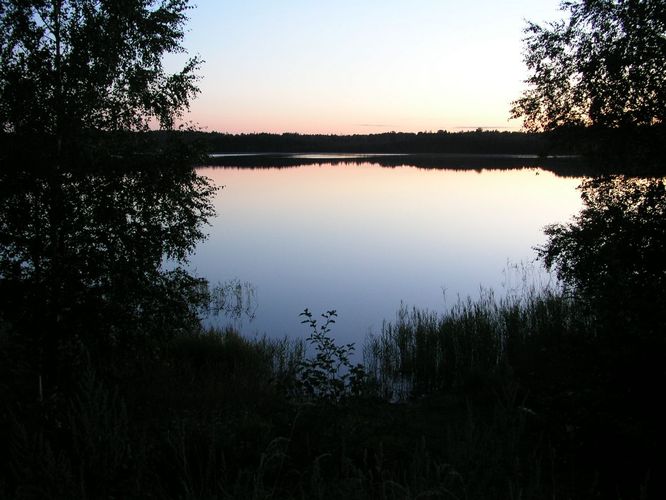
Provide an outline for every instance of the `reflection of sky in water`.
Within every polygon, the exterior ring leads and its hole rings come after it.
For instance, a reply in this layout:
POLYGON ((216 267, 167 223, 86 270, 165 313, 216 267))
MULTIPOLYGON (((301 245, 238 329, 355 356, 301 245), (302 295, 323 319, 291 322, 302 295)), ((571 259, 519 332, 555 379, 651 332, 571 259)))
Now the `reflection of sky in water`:
MULTIPOLYGON (((362 341, 368 331, 378 332, 384 319, 392 321, 401 303, 442 311, 456 301, 456 295, 477 297, 481 286, 503 294, 507 287, 507 263, 529 263, 535 259, 534 246, 544 242, 542 228, 548 223, 565 221, 580 209, 578 179, 557 177, 548 171, 530 169, 503 171, 480 171, 425 170, 410 167, 384 168, 369 164, 342 164, 278 169, 203 168, 198 171, 222 187, 215 201, 218 216, 209 229, 210 235, 190 260, 193 268, 212 283, 237 278, 255 285, 258 305, 255 321, 240 324, 245 334, 266 333, 272 336, 302 336, 308 334, 297 315, 307 307, 316 314, 334 308, 340 314, 332 333, 340 341, 362 341)), ((519 275, 511 277, 509 287, 520 283, 519 275)), ((221 317, 215 321, 222 325, 228 321, 221 317)))

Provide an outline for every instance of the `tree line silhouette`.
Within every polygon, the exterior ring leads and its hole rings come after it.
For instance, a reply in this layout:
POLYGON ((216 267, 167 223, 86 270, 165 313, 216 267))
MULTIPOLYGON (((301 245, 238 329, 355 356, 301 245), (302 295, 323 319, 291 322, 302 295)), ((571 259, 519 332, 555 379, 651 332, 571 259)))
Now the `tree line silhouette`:
MULTIPOLYGON (((286 133, 250 133, 234 134, 219 132, 189 131, 151 131, 151 140, 158 144, 176 136, 183 142, 196 145, 202 151, 225 154, 314 153, 396 154, 431 155, 431 160, 414 158, 422 165, 455 168, 455 164, 449 161, 439 165, 428 165, 436 155, 534 155, 544 158, 556 156, 580 156, 586 161, 567 171, 575 175, 592 175, 616 173, 658 174, 664 171, 662 159, 666 154, 666 126, 658 124, 649 126, 629 126, 619 129, 573 125, 547 131, 510 131, 482 130, 451 132, 442 130, 435 132, 391 132, 376 134, 335 135, 286 133)), ((241 160, 237 158, 231 164, 217 158, 216 163, 243 166, 253 165, 250 159, 241 160)), ((396 165, 385 157, 381 162, 396 165)), ((460 158, 463 167, 470 161, 460 158)), ((292 158, 290 165, 300 164, 292 158)), ((276 158, 279 165, 285 160, 276 158)), ((441 158, 435 163, 442 163, 441 158)))
MULTIPOLYGON (((548 141, 545 134, 501 131, 486 131, 480 130, 460 132, 449 132, 442 130, 435 132, 391 132, 376 134, 330 135, 320 134, 278 133, 259 133, 233 134, 217 132, 179 132, 192 140, 200 141, 206 150, 212 153, 335 152, 366 153, 445 153, 472 154, 565 154, 571 152, 566 147, 560 146, 556 148, 548 141)), ((173 132, 155 132, 164 137, 173 132)))

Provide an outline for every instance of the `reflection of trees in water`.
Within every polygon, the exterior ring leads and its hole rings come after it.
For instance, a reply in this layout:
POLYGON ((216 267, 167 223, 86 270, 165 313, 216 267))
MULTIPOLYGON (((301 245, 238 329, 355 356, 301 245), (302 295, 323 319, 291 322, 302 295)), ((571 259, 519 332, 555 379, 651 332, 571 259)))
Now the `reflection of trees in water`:
POLYGON ((503 170, 539 167, 551 171, 560 176, 578 176, 591 174, 591 169, 586 169, 583 163, 577 157, 561 157, 543 158, 527 155, 479 155, 417 154, 399 154, 391 155, 373 154, 350 156, 339 158, 333 155, 316 158, 291 154, 257 154, 255 155, 235 155, 213 156, 204 159, 202 166, 210 166, 264 169, 286 168, 311 165, 323 166, 330 165, 362 165, 371 164, 389 168, 412 167, 427 169, 434 169, 467 171, 471 170, 480 171, 486 169, 503 170))
POLYGON ((0 175, 0 288, 2 295, 2 318, 12 330, 50 356, 62 349, 83 345, 95 349, 164 337, 195 324, 197 308, 203 304, 207 291, 205 281, 191 276, 181 267, 196 243, 204 237, 203 225, 213 213, 211 195, 215 188, 190 168, 162 158, 143 158, 140 167, 119 164, 97 171, 70 171, 54 168, 43 174, 27 169, 10 169, 0 175), (168 269, 162 265, 169 259, 168 269))
POLYGON ((663 324, 666 304, 666 189, 663 178, 644 179, 615 176, 586 180, 580 187, 585 206, 571 223, 552 225, 545 230, 549 241, 539 251, 547 266, 555 268, 560 278, 593 307, 601 321, 615 329, 641 330, 645 333, 654 332, 663 324))

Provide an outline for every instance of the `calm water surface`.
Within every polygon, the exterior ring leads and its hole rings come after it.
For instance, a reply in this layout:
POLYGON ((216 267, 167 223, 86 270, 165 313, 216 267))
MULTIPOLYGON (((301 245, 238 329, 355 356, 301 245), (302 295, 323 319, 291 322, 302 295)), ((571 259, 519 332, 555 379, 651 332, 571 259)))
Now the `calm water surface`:
MULTIPOLYGON (((210 237, 200 245, 191 260, 192 267, 213 284, 236 278, 253 284, 256 289, 256 316, 251 322, 246 318, 232 322, 245 333, 304 337, 308 333, 297 315, 306 307, 318 314, 334 308, 339 315, 333 334, 339 342, 362 342, 367 333, 378 333, 384 320, 393 320, 401 304, 441 311, 448 309, 460 297, 478 297, 480 288, 493 288, 498 296, 522 287, 521 272, 512 270, 514 265, 532 266, 531 278, 543 281, 549 279, 536 263, 533 247, 544 242, 542 229, 546 224, 566 221, 581 208, 577 186, 581 179, 560 177, 539 168, 469 171, 422 169, 407 166, 388 168, 369 163, 312 164, 290 168, 261 169, 205 167, 198 170, 222 188, 214 201, 218 215, 209 229, 210 237)), ((222 316, 209 320, 220 327, 232 321, 222 316)))

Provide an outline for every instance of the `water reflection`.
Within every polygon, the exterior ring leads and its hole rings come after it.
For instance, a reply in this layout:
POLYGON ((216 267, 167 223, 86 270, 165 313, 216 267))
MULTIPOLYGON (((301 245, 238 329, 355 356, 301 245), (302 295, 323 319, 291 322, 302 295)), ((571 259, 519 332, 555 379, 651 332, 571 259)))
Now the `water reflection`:
MULTIPOLYGON (((214 201, 219 215, 213 222, 209 239, 199 246, 191 262, 197 273, 214 282, 237 278, 255 284, 258 304, 255 322, 240 325, 246 333, 303 335, 297 316, 306 306, 315 311, 337 309, 339 316, 333 332, 342 341, 360 341, 369 330, 378 331, 383 320, 393 318, 401 303, 441 310, 459 294, 477 296, 480 286, 497 288, 499 292, 521 284, 519 277, 507 277, 507 263, 530 263, 536 257, 532 247, 544 242, 543 226, 556 221, 564 221, 579 210, 578 178, 564 178, 539 168, 504 170, 426 170, 413 167, 386 169, 374 163, 337 162, 286 169, 200 168, 199 173, 226 187, 214 201)), ((538 279, 544 278, 537 265, 533 271, 538 279)))
POLYGON ((143 155, 135 162, 117 159, 83 169, 66 169, 54 162, 42 167, 13 165, 0 172, 0 319, 5 330, 11 332, 35 354, 40 364, 46 359, 57 358, 59 352, 75 353, 79 346, 103 350, 124 343, 135 345, 143 339, 158 339, 196 324, 198 311, 206 292, 204 281, 190 276, 182 266, 172 265, 168 271, 162 267, 165 258, 181 264, 203 234, 203 222, 213 214, 210 199, 214 189, 188 166, 171 159, 143 155))
POLYGON ((403 154, 333 153, 303 154, 281 153, 224 153, 210 155, 206 166, 216 166, 254 168, 280 168, 313 165, 344 164, 360 165, 370 163, 384 167, 400 167, 407 166, 425 169, 469 170, 540 168, 562 176, 596 175, 580 158, 573 156, 555 156, 543 158, 533 155, 434 154, 403 154))

